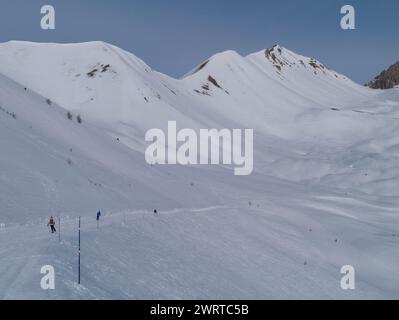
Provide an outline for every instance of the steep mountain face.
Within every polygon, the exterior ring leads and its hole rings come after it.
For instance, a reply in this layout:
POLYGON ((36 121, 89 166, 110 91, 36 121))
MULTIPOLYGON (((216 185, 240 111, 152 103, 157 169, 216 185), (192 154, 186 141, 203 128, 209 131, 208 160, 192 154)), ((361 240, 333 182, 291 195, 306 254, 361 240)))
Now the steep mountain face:
POLYGON ((174 79, 153 70, 137 57, 112 45, 100 42, 62 45, 9 42, 0 46, 0 226, 0 267, 0 298, 209 298, 370 298, 393 297, 399 286, 397 238, 399 233, 397 213, 399 189, 399 137, 399 90, 378 91, 360 86, 314 59, 302 56, 278 46, 244 57, 233 51, 215 54, 181 79, 174 79), (154 128, 166 129, 169 120, 177 121, 178 127, 197 130, 211 128, 254 129, 254 173, 246 177, 235 177, 231 166, 152 166, 146 163, 144 155, 146 130, 154 128), (40 266, 51 263, 57 269, 57 290, 48 294, 36 286, 40 266), (77 216, 82 216, 83 233, 83 285, 75 285, 77 216), (339 288, 340 267, 347 264, 355 265, 359 276, 356 292, 345 292, 339 288), (45 220, 51 214, 62 218, 62 242, 57 242, 45 229, 45 220), (99 208, 103 211, 104 219, 99 230, 94 219, 99 208))
POLYGON ((391 89, 395 87, 399 86, 399 60, 398 62, 392 65, 386 70, 385 70, 373 80, 368 83, 367 86, 374 89, 391 89))

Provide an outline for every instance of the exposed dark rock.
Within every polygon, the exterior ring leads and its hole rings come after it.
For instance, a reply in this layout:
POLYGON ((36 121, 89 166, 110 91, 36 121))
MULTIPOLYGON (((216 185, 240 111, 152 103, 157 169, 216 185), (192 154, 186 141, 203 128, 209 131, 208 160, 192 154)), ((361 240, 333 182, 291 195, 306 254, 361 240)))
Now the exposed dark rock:
POLYGON ((391 89, 399 85, 399 60, 398 62, 389 67, 387 70, 385 70, 372 81, 371 81, 365 85, 367 86, 374 89, 391 89))
POLYGON ((216 80, 217 79, 215 79, 211 76, 209 74, 208 81, 210 82, 215 86, 220 89, 221 89, 221 87, 216 80))

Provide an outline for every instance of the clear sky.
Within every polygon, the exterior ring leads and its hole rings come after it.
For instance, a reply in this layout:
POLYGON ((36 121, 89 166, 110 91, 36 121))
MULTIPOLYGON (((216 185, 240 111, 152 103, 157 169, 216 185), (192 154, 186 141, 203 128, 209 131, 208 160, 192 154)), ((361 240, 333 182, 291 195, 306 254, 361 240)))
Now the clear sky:
POLYGON ((137 55, 155 69, 175 77, 182 75, 204 60, 215 53, 229 49, 235 50, 244 55, 269 47, 277 43, 293 51, 319 59, 330 67, 361 83, 368 81, 389 65, 399 60, 399 0, 272 0, 86 0, 0 0, 0 42, 11 40, 25 40, 45 42, 76 42, 100 40, 114 44, 137 55), (40 7, 45 4, 52 4, 56 10, 56 31, 43 31, 40 27, 40 7), (340 8, 346 4, 352 4, 356 10, 357 30, 343 31, 340 27, 340 8))

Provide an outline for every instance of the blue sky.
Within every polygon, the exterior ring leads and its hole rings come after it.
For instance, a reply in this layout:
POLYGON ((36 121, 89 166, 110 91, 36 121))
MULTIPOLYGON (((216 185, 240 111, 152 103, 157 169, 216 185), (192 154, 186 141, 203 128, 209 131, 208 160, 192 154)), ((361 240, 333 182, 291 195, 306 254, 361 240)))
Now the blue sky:
POLYGON ((25 40, 47 42, 77 42, 95 40, 102 40, 119 46, 137 55, 155 69, 175 77, 181 76, 195 66, 215 53, 229 49, 235 50, 244 55, 269 47, 277 43, 298 53, 317 58, 332 68, 347 75, 356 81, 363 83, 377 75, 380 71, 399 59, 399 28, 397 24, 399 8, 399 1, 395 0, 321 0, 283 0, 277 1, 257 0, 79 0, 0 0, 0 42, 11 40, 25 40), (340 8, 346 4, 351 4, 356 8, 357 29, 353 31, 343 31, 340 27, 340 8), (52 4, 56 10, 56 31, 43 31, 40 27, 40 7, 45 4, 52 4))

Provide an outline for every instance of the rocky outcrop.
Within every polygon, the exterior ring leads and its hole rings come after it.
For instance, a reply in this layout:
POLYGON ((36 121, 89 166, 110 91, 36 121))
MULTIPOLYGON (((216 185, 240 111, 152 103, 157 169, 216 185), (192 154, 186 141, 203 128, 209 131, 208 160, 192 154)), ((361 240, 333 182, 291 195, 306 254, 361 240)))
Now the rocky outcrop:
POLYGON ((387 70, 385 70, 372 81, 371 81, 366 85, 369 87, 375 89, 391 89, 398 86, 399 84, 399 60, 398 62, 389 67, 387 70))

